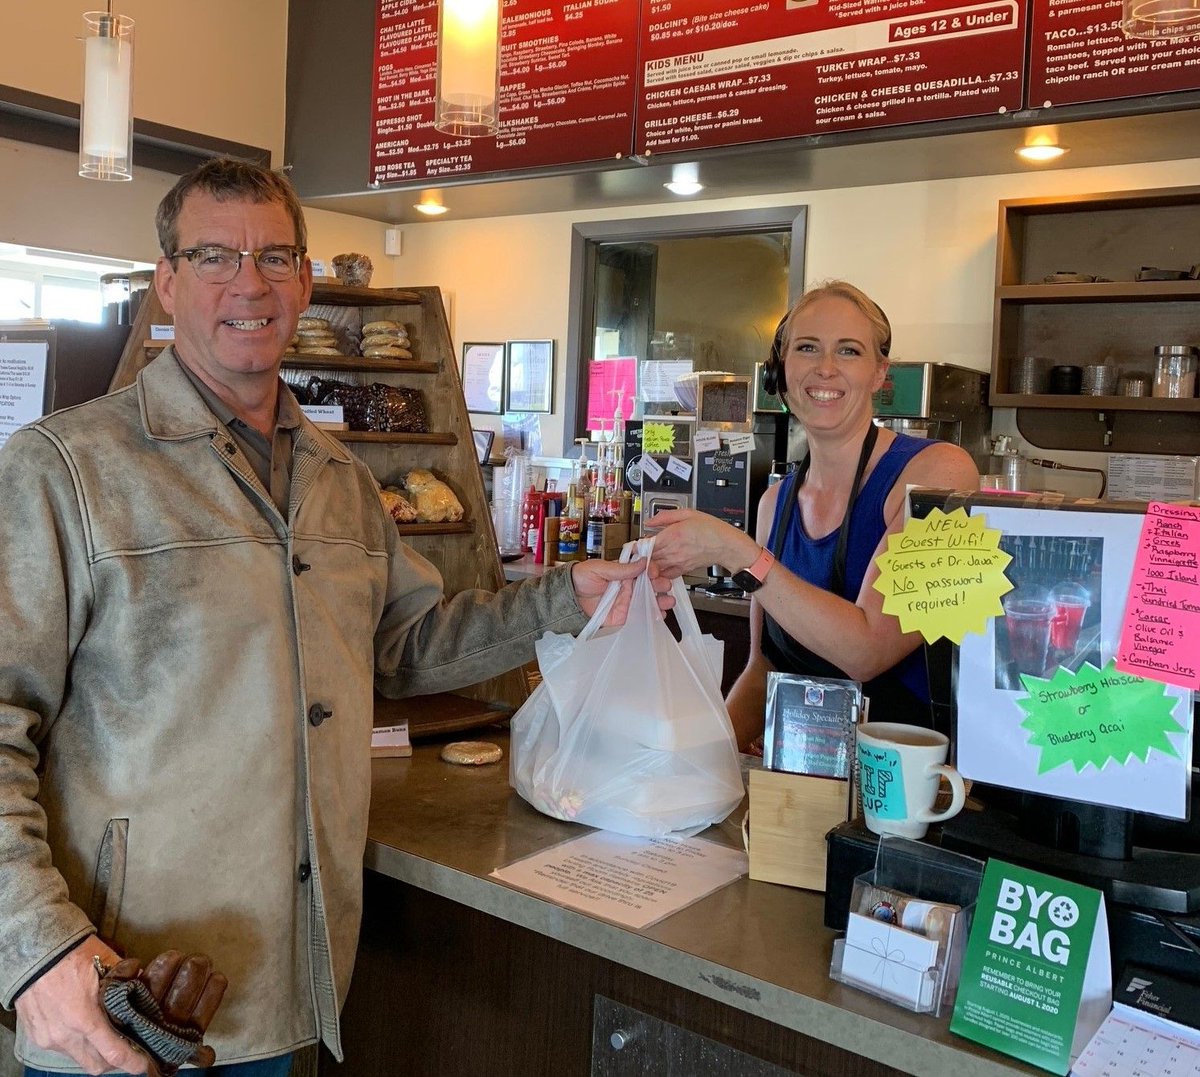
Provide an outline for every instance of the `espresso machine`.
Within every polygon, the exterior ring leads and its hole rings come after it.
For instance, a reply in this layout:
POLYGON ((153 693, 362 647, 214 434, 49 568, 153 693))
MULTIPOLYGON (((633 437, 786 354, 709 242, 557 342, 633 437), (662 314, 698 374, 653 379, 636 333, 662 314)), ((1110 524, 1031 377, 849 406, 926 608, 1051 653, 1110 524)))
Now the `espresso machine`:
POLYGON ((874 409, 881 425, 900 433, 952 442, 967 450, 983 474, 989 470, 990 454, 991 408, 987 405, 988 373, 946 363, 913 363, 895 362, 890 365, 884 383, 873 397, 874 409))

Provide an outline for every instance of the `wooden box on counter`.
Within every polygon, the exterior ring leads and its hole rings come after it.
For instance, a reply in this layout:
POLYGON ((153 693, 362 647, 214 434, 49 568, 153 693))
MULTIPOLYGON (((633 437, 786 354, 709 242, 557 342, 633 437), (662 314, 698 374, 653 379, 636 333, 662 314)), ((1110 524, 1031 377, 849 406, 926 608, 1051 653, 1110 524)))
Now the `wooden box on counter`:
POLYGON ((749 808, 745 828, 749 858, 749 877, 754 880, 778 883, 814 891, 825 892, 827 833, 849 817, 851 801, 850 781, 758 769, 749 772, 749 808))

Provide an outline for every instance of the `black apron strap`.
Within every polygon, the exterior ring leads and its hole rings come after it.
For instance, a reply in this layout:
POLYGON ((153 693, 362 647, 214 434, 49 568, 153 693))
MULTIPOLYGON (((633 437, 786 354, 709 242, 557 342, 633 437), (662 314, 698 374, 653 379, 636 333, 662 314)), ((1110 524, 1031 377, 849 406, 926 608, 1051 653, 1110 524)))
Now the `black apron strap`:
MULTIPOLYGON (((845 584, 845 572, 851 516, 859 494, 867 465, 876 445, 879 427, 872 421, 863 442, 849 499, 839 529, 829 590, 841 597, 845 584)), ((787 498, 779 519, 771 551, 778 561, 781 556, 784 540, 797 507, 799 489, 805 480, 811 465, 811 451, 805 456, 794 474, 794 481, 779 493, 787 498)))
MULTIPOLYGON (((780 671, 813 676, 849 679, 842 669, 797 642, 777 622, 764 612, 763 619, 762 653, 780 671)), ((932 720, 929 704, 917 698, 890 670, 864 685, 864 695, 877 697, 887 708, 889 719, 928 726, 932 720)), ((866 468, 877 441, 878 428, 873 421, 864 439, 849 500, 839 531, 829 589, 833 593, 843 597, 851 515, 860 492, 866 468)), ((772 554, 781 561, 785 538, 797 508, 799 490, 806 477, 812 460, 809 453, 794 473, 783 480, 779 496, 786 499, 778 520, 772 544, 772 554)))

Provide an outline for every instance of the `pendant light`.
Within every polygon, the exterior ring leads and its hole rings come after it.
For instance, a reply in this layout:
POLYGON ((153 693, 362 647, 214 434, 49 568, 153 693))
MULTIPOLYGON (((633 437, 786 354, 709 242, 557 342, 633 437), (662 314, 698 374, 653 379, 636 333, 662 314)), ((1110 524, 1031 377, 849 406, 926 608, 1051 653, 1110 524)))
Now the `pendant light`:
POLYGON ((84 83, 80 125, 79 176, 102 180, 132 180, 132 94, 133 20, 125 16, 112 15, 112 0, 108 0, 107 12, 92 11, 84 14, 84 83))
POLYGON ((457 137, 475 137, 494 136, 498 129, 499 47, 500 0, 438 0, 438 39, 435 129, 445 134, 457 137))
POLYGON ((1200 40, 1200 0, 1123 0, 1121 27, 1126 37, 1167 42, 1193 39, 1200 40))

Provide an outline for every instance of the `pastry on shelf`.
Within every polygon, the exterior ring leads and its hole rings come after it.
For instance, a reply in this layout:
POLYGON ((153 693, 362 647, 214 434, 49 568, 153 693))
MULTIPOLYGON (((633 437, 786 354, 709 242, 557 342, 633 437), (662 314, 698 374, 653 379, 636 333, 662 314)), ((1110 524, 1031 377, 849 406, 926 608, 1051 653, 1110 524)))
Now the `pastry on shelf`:
POLYGON ((418 518, 415 506, 398 490, 392 487, 385 487, 380 490, 380 498, 385 508, 396 523, 409 523, 416 522, 418 518))
POLYGON ((364 357, 378 358, 411 359, 413 355, 407 329, 402 323, 388 319, 378 319, 363 324, 360 352, 364 357))
POLYGON ((463 518, 463 507, 449 486, 425 469, 415 468, 408 472, 403 484, 409 499, 416 507, 417 519, 422 522, 457 522, 463 518))

